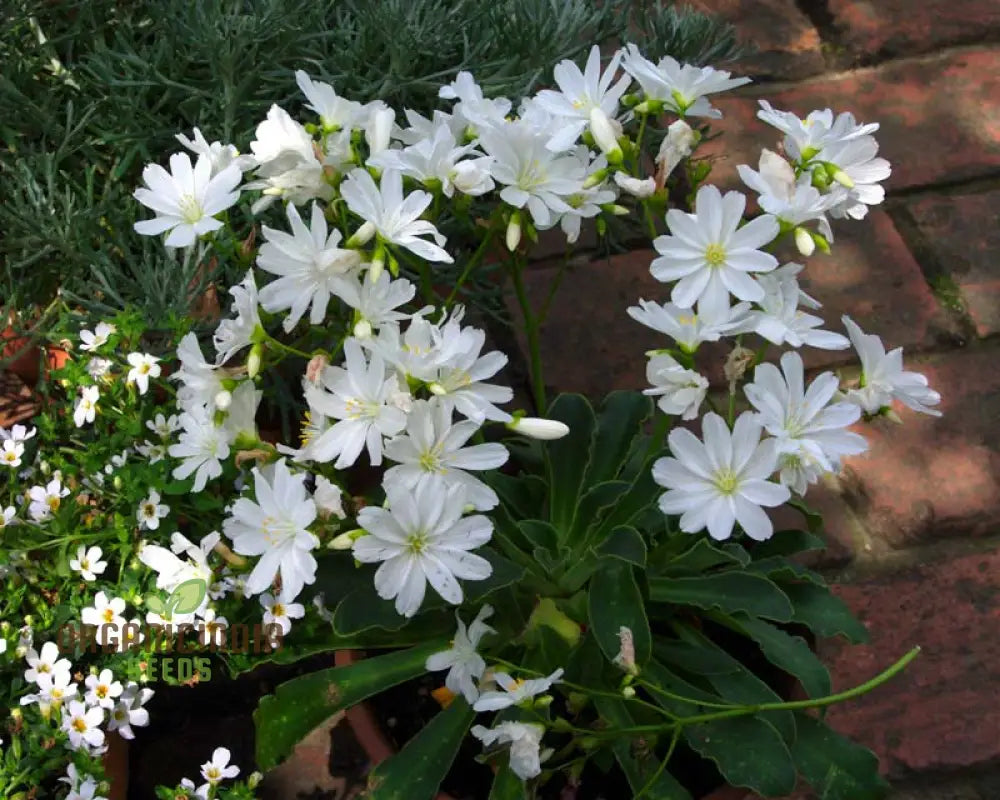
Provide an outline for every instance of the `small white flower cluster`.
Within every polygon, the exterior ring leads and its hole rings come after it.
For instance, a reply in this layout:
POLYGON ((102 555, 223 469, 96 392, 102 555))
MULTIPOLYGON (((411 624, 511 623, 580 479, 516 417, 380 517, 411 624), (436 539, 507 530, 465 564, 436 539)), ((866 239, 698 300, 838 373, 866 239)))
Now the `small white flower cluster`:
POLYGON ((207 800, 210 795, 214 797, 218 786, 223 780, 232 779, 238 776, 240 772, 239 767, 230 763, 231 753, 226 747, 219 747, 214 749, 210 760, 201 765, 201 777, 204 782, 197 786, 191 779, 183 778, 180 785, 200 800, 207 800))
MULTIPOLYGON (((37 691, 23 695, 20 699, 21 706, 36 705, 44 716, 56 715, 68 737, 68 745, 72 750, 83 749, 96 755, 104 752, 106 737, 104 727, 109 732, 117 731, 123 738, 134 739, 133 726, 148 726, 149 716, 144 707, 155 693, 131 681, 123 686, 108 668, 88 675, 84 682, 82 698, 79 684, 73 681, 72 666, 68 659, 61 657, 56 642, 46 642, 39 652, 29 646, 24 657, 29 667, 24 672, 25 681, 35 685, 37 691)), ((93 780, 80 777, 71 769, 66 780, 74 790, 83 793, 83 789, 77 787, 93 780)), ((99 593, 98 606, 111 607, 103 593, 99 593)), ((119 600, 122 611, 125 602, 119 600)))

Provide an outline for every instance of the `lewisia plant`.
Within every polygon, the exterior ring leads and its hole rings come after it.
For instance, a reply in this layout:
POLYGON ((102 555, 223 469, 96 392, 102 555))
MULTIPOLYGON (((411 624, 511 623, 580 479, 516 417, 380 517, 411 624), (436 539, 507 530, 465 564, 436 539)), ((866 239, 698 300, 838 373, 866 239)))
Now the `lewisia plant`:
MULTIPOLYGON (((865 630, 796 554, 822 547, 818 519, 803 502, 810 487, 865 450, 864 425, 898 422, 895 403, 933 415, 940 397, 879 340, 845 316, 842 333, 829 329, 799 282, 808 258, 833 258, 833 221, 853 224, 883 198, 889 163, 877 155, 876 125, 825 109, 801 118, 762 102, 758 116, 783 138, 738 172, 754 197, 712 186, 697 147, 719 114, 712 97, 748 82, 721 70, 648 58, 630 44, 604 61, 594 46, 583 69, 568 60, 556 65, 551 87, 519 101, 487 95, 468 72, 440 88, 445 107, 431 116, 341 97, 333 86, 298 71, 305 106, 298 116, 273 105, 242 156, 233 144, 177 136, 186 149, 145 170, 136 198, 149 212, 135 230, 160 237, 180 260, 225 263, 242 278, 228 290, 234 303, 208 342, 188 331, 162 359, 172 365, 168 381, 152 355, 129 356, 128 383, 168 385, 168 412, 157 453, 170 475, 143 495, 138 559, 161 591, 198 577, 214 588, 188 616, 196 622, 252 615, 279 624, 285 636, 279 660, 345 648, 369 650, 367 659, 293 679, 262 700, 256 713, 258 766, 265 770, 286 758, 297 741, 331 714, 409 680, 435 687, 436 714, 368 779, 372 797, 433 798, 440 786, 482 797, 564 797, 586 786, 603 795, 688 799, 726 782, 776 797, 791 793, 801 777, 825 798, 879 797, 884 789, 873 754, 831 731, 814 710, 862 694, 902 669, 916 650, 862 686, 833 695, 829 675, 809 645, 818 635, 863 640, 865 630), (646 390, 611 393, 596 409, 580 395, 546 396, 540 345, 545 311, 530 304, 523 280, 529 254, 541 230, 575 243, 584 227, 648 234, 656 251, 649 270, 664 292, 621 311, 663 335, 663 348, 648 353, 646 390), (525 328, 533 409, 518 409, 503 373, 508 357, 488 344, 481 288, 505 275, 525 328), (863 366, 860 375, 808 374, 800 350, 854 348, 863 366), (274 432, 274 396, 291 388, 300 418, 274 432), (721 343, 729 350, 718 392, 706 374, 721 343), (774 530, 781 506, 792 508, 803 529, 774 530), (198 509, 174 520, 167 505, 182 501, 198 509)), ((97 745, 96 715, 73 700, 69 741, 97 745)), ((30 513, 40 519, 60 499, 61 485, 34 486, 30 513)), ((103 398, 81 387, 74 419, 89 425, 103 398)), ((75 560, 87 581, 100 572, 102 554, 80 549, 75 560)), ((101 593, 90 611, 123 619, 133 612, 101 593)), ((3 456, 16 469, 24 444, 5 436, 3 456)), ((212 776, 229 769, 216 753, 212 776)), ((258 662, 233 658, 236 672, 258 662)))

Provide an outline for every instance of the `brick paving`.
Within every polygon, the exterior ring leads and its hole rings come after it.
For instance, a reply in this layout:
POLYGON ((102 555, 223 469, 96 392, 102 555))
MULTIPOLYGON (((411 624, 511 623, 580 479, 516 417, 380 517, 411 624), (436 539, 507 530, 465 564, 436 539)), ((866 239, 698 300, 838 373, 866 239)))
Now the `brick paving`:
MULTIPOLYGON (((831 723, 875 749, 895 787, 894 800, 989 800, 1000 796, 1000 626, 1000 224, 1000 3, 990 0, 694 0, 692 4, 729 18, 758 49, 733 69, 753 76, 756 83, 720 99, 724 134, 708 152, 720 158, 712 179, 736 188, 735 165, 756 162, 761 146, 774 146, 777 136, 755 118, 758 97, 803 115, 815 107, 852 111, 863 121, 879 121, 881 153, 894 164, 886 202, 863 222, 836 224, 833 255, 810 259, 806 284, 832 328, 844 312, 907 353, 910 367, 924 372, 943 396, 941 420, 902 411, 906 424, 866 426, 872 450, 848 462, 843 474, 808 498, 825 516, 830 549, 819 563, 834 577, 837 591, 867 623, 873 641, 861 647, 822 643, 838 689, 871 677, 917 643, 924 651, 905 674, 863 700, 831 710, 831 723)), ((663 300, 667 292, 647 272, 652 250, 573 264, 552 306, 543 336, 549 388, 599 396, 613 388, 644 388, 644 351, 663 344, 658 335, 633 322, 624 311, 640 297, 663 300)), ((538 308, 557 267, 536 264, 527 276, 528 294, 538 308)), ((852 370, 851 353, 811 352, 809 367, 852 370)))

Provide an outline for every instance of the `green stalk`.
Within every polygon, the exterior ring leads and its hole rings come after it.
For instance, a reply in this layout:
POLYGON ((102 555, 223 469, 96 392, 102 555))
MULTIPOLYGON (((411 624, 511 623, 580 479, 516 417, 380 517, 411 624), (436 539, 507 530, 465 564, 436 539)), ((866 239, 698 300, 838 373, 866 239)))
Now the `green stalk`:
POLYGON ((460 275, 458 280, 445 302, 446 308, 450 309, 452 306, 458 293, 474 269, 479 264, 486 252, 487 248, 493 237, 494 231, 492 223, 485 236, 471 257, 460 275))
POLYGON ((525 320, 525 332, 529 350, 530 374, 533 397, 537 413, 544 414, 547 409, 547 405, 540 348, 539 321, 533 312, 529 303, 523 280, 523 273, 524 265, 520 258, 516 256, 510 266, 516 295, 525 320))

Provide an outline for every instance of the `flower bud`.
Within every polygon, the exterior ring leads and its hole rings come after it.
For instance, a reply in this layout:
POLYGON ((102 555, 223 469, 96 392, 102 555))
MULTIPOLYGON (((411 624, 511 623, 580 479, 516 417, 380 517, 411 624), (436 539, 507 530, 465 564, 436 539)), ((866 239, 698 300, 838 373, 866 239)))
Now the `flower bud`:
POLYGON ((355 529, 339 535, 330 541, 327 546, 329 549, 338 550, 350 550, 353 546, 354 541, 368 534, 364 529, 355 529))
POLYGON ((367 220, 363 225, 360 226, 356 232, 349 237, 345 245, 349 249, 363 246, 373 237, 376 231, 374 224, 367 220))
POLYGON ((515 432, 533 439, 544 440, 552 440, 559 439, 567 435, 570 431, 569 427, 563 423, 555 420, 533 417, 520 417, 506 423, 506 427, 515 432))
POLYGON ((254 771, 248 776, 247 781, 247 787, 252 790, 257 788, 263 778, 263 774, 258 771, 254 771))
POLYGON ((311 358, 307 365, 306 372, 306 377, 309 382, 315 384, 319 382, 324 370, 329 364, 329 358, 324 354, 317 354, 311 358))
POLYGON ((520 211, 514 211, 511 215, 506 232, 506 245, 508 250, 512 252, 518 247, 521 239, 521 215, 520 211))
POLYGON ((354 326, 352 331, 354 336, 359 339, 366 339, 372 336, 373 329, 369 321, 365 319, 360 319, 354 326))
POLYGON ((214 405, 221 410, 226 410, 230 407, 232 400, 232 394, 227 390, 223 389, 217 393, 213 399, 214 405))
POLYGON ((835 168, 831 175, 832 179, 843 186, 849 189, 854 188, 855 184, 848 174, 839 168, 835 168))
POLYGON ((618 134, 612 121, 600 107, 594 107, 590 113, 590 129, 595 141, 598 146, 607 157, 609 163, 616 164, 621 162, 623 157, 621 148, 618 143, 617 138, 618 134))
POLYGON ((607 168, 603 168, 595 171, 586 178, 583 184, 583 189, 589 189, 600 184, 606 180, 610 170, 607 168))
POLYGON ((374 155, 388 148, 395 115, 394 110, 380 103, 381 107, 372 112, 365 130, 365 138, 369 147, 370 155, 374 155))
POLYGON ((325 520, 332 515, 340 519, 344 519, 346 515, 343 509, 341 488, 323 476, 316 476, 316 489, 312 495, 320 517, 325 520))
POLYGON ((799 251, 803 256, 808 257, 812 255, 815 250, 816 244, 808 231, 801 227, 797 227, 794 232, 795 243, 799 251))
POLYGON ((614 181, 623 192, 641 199, 650 197, 656 191, 656 183, 654 178, 648 178, 644 180, 630 176, 626 173, 619 171, 613 175, 614 181))
POLYGON ((256 343, 251 347, 247 362, 247 367, 248 377, 253 378, 259 374, 261 366, 262 352, 263 349, 261 343, 256 343))
POLYGON ((700 139, 700 134, 692 129, 684 120, 677 120, 668 126, 668 131, 654 160, 658 167, 656 182, 658 187, 662 187, 666 180, 682 159, 690 155, 694 147, 700 139))
POLYGON ((636 690, 631 686, 625 686, 621 691, 622 696, 627 699, 634 698, 636 694, 636 690))

